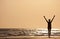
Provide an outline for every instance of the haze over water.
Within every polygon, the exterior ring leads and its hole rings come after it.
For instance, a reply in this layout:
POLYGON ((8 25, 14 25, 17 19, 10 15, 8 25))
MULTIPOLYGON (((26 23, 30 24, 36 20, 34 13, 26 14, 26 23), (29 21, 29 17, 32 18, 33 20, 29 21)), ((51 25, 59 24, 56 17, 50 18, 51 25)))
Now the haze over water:
POLYGON ((55 15, 56 15, 55 19, 53 20, 52 27, 55 28, 59 28, 60 29, 59 25, 60 27, 60 0, 0 0, 0 6, 1 4, 0 9, 0 28, 31 28, 29 29, 36 28, 47 28, 47 24, 44 19, 43 16, 46 16, 47 20, 49 18, 52 18, 54 14, 55 15))

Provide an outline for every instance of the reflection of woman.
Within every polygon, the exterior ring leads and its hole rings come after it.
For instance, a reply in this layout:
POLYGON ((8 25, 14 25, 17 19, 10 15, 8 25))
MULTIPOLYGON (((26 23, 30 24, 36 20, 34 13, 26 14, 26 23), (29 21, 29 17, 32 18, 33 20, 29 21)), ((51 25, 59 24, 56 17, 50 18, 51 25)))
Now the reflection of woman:
POLYGON ((52 20, 50 19, 47 20, 45 17, 46 16, 43 16, 46 21, 48 24, 48 36, 50 39, 51 31, 51 24, 53 20, 55 16, 55 14, 52 19, 52 20))

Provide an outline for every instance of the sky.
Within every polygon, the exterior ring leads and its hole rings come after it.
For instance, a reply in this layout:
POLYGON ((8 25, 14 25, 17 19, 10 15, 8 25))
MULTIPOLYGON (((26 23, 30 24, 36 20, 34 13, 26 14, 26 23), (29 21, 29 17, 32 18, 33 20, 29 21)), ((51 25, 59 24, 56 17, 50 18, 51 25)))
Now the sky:
POLYGON ((60 0, 0 0, 0 28, 25 28, 29 29, 38 28, 47 28, 47 24, 43 17, 44 16, 46 16, 47 20, 50 19, 52 19, 55 14, 55 17, 52 23, 52 28, 56 28, 60 29, 60 0))

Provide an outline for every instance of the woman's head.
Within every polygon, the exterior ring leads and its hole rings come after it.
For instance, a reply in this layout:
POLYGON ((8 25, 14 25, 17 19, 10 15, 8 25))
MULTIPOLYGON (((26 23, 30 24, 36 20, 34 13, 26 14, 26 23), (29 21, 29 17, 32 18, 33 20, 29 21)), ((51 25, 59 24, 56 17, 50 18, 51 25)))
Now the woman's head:
POLYGON ((48 22, 51 22, 50 18, 49 20, 48 18, 48 22))

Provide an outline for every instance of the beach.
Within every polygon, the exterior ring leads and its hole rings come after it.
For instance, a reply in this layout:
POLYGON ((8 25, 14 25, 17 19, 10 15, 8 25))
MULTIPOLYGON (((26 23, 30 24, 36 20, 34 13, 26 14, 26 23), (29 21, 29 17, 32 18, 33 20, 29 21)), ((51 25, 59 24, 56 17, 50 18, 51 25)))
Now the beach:
POLYGON ((48 38, 48 36, 17 36, 15 37, 0 37, 0 39, 60 39, 60 36, 51 36, 51 38, 48 38))

